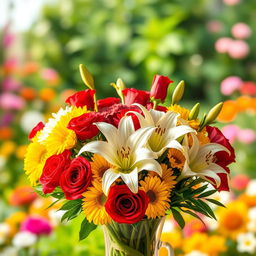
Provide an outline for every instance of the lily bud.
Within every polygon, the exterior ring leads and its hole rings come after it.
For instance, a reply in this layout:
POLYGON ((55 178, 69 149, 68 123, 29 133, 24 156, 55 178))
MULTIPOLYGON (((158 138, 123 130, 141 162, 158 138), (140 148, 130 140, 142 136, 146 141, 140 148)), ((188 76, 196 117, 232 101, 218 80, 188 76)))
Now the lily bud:
POLYGON ((127 88, 126 87, 124 83, 121 78, 118 78, 116 83, 111 83, 110 85, 115 88, 115 89, 117 93, 121 99, 123 104, 124 104, 124 99, 123 90, 127 88))
POLYGON ((219 115, 221 111, 223 106, 223 102, 221 102, 219 103, 212 108, 207 115, 205 121, 205 125, 209 124, 215 121, 218 116, 219 115))
POLYGON ((174 90, 172 97, 172 103, 173 105, 179 102, 183 96, 184 92, 185 84, 183 80, 179 82, 179 83, 174 90))
POLYGON ((189 115, 188 119, 191 120, 195 120, 198 116, 200 108, 200 103, 196 103, 198 104, 194 105, 189 114, 189 115))
POLYGON ((83 81, 87 87, 93 90, 94 88, 94 81, 93 77, 86 67, 82 64, 80 64, 79 67, 81 77, 83 81))

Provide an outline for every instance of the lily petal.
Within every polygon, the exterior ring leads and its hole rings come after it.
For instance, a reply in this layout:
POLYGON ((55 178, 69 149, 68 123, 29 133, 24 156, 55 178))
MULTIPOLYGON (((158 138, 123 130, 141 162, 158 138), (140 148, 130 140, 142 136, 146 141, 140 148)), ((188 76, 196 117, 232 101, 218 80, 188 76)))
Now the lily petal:
MULTIPOLYGON (((169 129, 175 127, 176 127, 177 124, 177 120, 180 115, 181 114, 174 112, 170 111, 166 113, 164 113, 164 114, 158 122, 157 124, 162 128, 166 128, 169 129)), ((162 111, 161 113, 163 113, 162 111)))
POLYGON ((102 188, 105 195, 107 195, 110 187, 113 183, 114 181, 120 177, 120 173, 116 173, 115 170, 114 170, 110 168, 106 171, 105 172, 102 178, 102 188))
POLYGON ((128 117, 123 117, 120 122, 118 128, 118 134, 117 139, 122 141, 118 144, 120 144, 124 145, 126 142, 128 137, 133 134, 135 130, 134 127, 133 123, 132 118, 131 116, 126 116, 128 117))
POLYGON ((157 158, 157 155, 153 152, 147 148, 140 148, 135 151, 135 155, 136 159, 135 160, 135 164, 140 161, 147 159, 152 159, 157 158))
POLYGON ((149 111, 143 106, 139 104, 135 103, 136 104, 132 104, 139 107, 142 111, 144 115, 144 119, 146 120, 148 126, 155 126, 155 123, 149 111))
POLYGON ((122 178, 124 182, 129 188, 133 193, 137 193, 138 191, 138 170, 136 167, 132 172, 128 173, 120 173, 120 177, 122 178))
POLYGON ((138 172, 142 171, 143 170, 153 171, 157 173, 160 176, 162 176, 162 169, 160 165, 156 160, 152 159, 146 159, 148 160, 143 160, 137 163, 138 168, 138 172))
POLYGON ((118 143, 118 131, 116 127, 110 124, 103 122, 98 122, 94 124, 98 127, 98 128, 103 134, 106 138, 109 143, 110 143, 115 147, 117 147, 118 143))
POLYGON ((172 139, 173 140, 178 138, 188 133, 196 133, 196 131, 190 127, 186 125, 179 125, 181 126, 174 127, 170 129, 167 131, 169 139, 172 139))
POLYGON ((161 119, 167 115, 169 114, 161 111, 159 111, 152 109, 151 108, 150 113, 155 124, 158 124, 161 119))

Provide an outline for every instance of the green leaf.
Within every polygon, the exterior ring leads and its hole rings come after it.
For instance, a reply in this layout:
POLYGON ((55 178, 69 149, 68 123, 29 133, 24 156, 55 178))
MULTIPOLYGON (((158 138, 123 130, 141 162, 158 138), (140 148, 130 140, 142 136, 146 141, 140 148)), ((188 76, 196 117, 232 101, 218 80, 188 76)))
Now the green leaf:
POLYGON ((69 201, 62 206, 59 210, 66 210, 65 214, 62 216, 61 221, 62 222, 67 219, 68 220, 70 220, 74 218, 81 212, 82 206, 82 200, 80 199, 76 200, 73 200, 69 201))
POLYGON ((226 208, 227 207, 220 202, 216 200, 212 199, 205 199, 208 201, 216 205, 226 208))
POLYGON ((209 205, 201 200, 198 200, 198 204, 199 202, 202 206, 207 212, 210 216, 216 220, 217 220, 215 215, 213 211, 209 205))
POLYGON ((180 210, 198 219, 206 226, 206 225, 202 219, 195 213, 189 210, 186 210, 182 209, 180 210))
POLYGON ((66 203, 58 210, 68 210, 72 208, 77 207, 79 205, 81 205, 82 201, 81 199, 76 199, 78 200, 67 200, 66 203))
POLYGON ((208 191, 207 191, 199 195, 198 198, 202 198, 207 197, 215 193, 217 191, 215 190, 210 190, 208 191))
POLYGON ((171 210, 174 218, 181 228, 183 229, 185 225, 185 222, 182 216, 179 211, 178 211, 173 208, 171 210))
POLYGON ((86 218, 82 221, 81 226, 79 233, 79 239, 80 241, 86 238, 93 230, 97 228, 97 225, 93 224, 95 223, 90 223, 86 218))

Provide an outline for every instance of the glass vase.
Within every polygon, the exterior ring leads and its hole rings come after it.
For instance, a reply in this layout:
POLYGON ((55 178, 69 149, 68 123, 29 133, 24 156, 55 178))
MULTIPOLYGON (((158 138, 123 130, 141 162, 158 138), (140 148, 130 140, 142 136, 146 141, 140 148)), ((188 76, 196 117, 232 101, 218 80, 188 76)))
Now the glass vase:
POLYGON ((105 242, 105 256, 158 256, 160 247, 166 247, 168 251, 168 256, 174 256, 174 252, 169 244, 161 242, 160 239, 165 218, 159 218, 157 219, 146 219, 141 221, 134 224, 121 224, 113 221, 112 223, 104 226, 103 227, 105 242))

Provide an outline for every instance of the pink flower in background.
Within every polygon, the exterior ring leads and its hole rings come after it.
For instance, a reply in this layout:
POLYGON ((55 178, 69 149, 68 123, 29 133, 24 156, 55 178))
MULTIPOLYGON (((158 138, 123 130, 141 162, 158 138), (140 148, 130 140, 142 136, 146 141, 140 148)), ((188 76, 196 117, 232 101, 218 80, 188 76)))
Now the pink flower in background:
POLYGON ((207 23, 207 27, 208 31, 212 33, 216 33, 220 32, 223 28, 223 24, 219 21, 217 20, 214 20, 210 21, 207 23))
POLYGON ((254 96, 256 95, 256 83, 249 81, 248 82, 244 82, 241 88, 240 89, 241 94, 244 94, 254 96))
POLYGON ((237 137, 239 141, 245 144, 249 144, 253 143, 256 139, 256 132, 255 134, 254 130, 250 129, 244 129, 239 131, 237 137))
POLYGON ((239 77, 235 76, 231 76, 226 78, 221 82, 221 93, 224 95, 231 95, 234 91, 238 90, 242 87, 243 83, 242 79, 239 77))
POLYGON ((13 42, 14 42, 15 38, 16 37, 12 34, 8 32, 6 32, 3 37, 3 47, 6 48, 10 47, 13 42))
POLYGON ((192 233, 202 232, 206 232, 207 230, 206 224, 205 226, 201 221, 197 219, 192 219, 194 220, 189 221, 185 226, 183 230, 184 235, 185 237, 189 237, 194 234, 192 233))
POLYGON ((240 0, 223 0, 223 1, 226 5, 230 5, 230 6, 238 4, 242 1, 240 0))
POLYGON ((14 94, 10 93, 2 93, 4 94, 0 95, 0 108, 2 108, 6 110, 15 109, 13 110, 18 110, 23 109, 25 105, 25 101, 20 97, 14 94))
POLYGON ((239 174, 239 175, 234 176, 231 181, 232 187, 237 190, 242 191, 240 190, 245 190, 250 180, 250 179, 247 175, 243 174, 239 174))
POLYGON ((16 69, 17 65, 17 60, 15 58, 11 58, 11 59, 4 60, 6 61, 3 63, 4 70, 7 72, 12 72, 16 69))
POLYGON ((49 81, 55 81, 59 80, 59 76, 57 72, 54 69, 50 68, 44 68, 41 72, 41 77, 46 80, 49 81))
POLYGON ((3 114, 0 119, 0 127, 2 126, 6 127, 4 126, 9 126, 14 118, 14 117, 13 113, 9 112, 7 112, 3 114))
POLYGON ((231 38, 225 37, 221 37, 223 38, 219 38, 215 43, 215 48, 217 52, 222 53, 227 53, 230 46, 233 40, 231 38))
POLYGON ((20 83, 16 81, 13 77, 7 77, 7 78, 3 80, 2 84, 3 90, 8 91, 13 91, 17 90, 21 87, 20 83))
POLYGON ((231 57, 235 59, 240 59, 244 58, 248 55, 249 51, 250 50, 248 45, 245 41, 241 40, 233 40, 230 45, 228 49, 228 53, 230 56, 231 57))
POLYGON ((232 125, 228 125, 222 128, 222 132, 226 138, 231 142, 229 143, 233 143, 237 138, 238 134, 240 130, 240 128, 236 125, 230 124, 232 125))
POLYGON ((21 231, 27 231, 37 235, 48 235, 52 232, 52 228, 49 222, 45 219, 41 217, 28 217, 21 225, 21 231))
POLYGON ((238 39, 245 39, 249 37, 250 37, 252 32, 250 27, 247 24, 243 23, 238 23, 234 25, 231 30, 233 36, 238 39))

